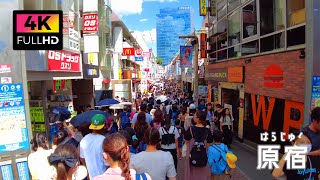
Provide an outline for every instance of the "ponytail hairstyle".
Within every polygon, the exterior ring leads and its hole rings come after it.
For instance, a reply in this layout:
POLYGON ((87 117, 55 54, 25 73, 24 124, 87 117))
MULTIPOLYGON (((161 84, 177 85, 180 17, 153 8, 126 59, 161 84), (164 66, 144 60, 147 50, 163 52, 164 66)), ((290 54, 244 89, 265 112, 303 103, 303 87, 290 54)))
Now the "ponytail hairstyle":
POLYGON ((68 173, 71 169, 76 167, 79 162, 79 156, 78 151, 75 146, 74 146, 70 144, 61 144, 63 145, 59 145, 55 150, 54 153, 49 156, 48 160, 50 165, 54 166, 56 169, 57 174, 57 178, 55 178, 61 180, 65 180, 67 179, 68 173))
POLYGON ((32 144, 32 149, 33 151, 37 151, 38 149, 38 147, 40 147, 46 150, 48 150, 49 149, 47 143, 47 138, 45 134, 43 133, 36 133, 33 138, 30 142, 31 146, 32 144))
POLYGON ((129 150, 126 138, 122 135, 119 133, 115 133, 113 134, 107 135, 103 142, 103 151, 114 161, 122 162, 120 163, 122 164, 120 167, 122 171, 122 176, 126 177, 125 178, 125 180, 132 180, 130 173, 129 165, 130 161, 129 154, 130 153, 129 150))

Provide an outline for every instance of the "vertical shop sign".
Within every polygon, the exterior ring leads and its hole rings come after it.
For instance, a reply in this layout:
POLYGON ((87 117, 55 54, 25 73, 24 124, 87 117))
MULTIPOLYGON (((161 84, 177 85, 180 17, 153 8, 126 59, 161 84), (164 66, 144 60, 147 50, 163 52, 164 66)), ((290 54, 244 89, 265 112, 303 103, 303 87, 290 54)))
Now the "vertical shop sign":
POLYGON ((20 158, 22 159, 18 159, 16 160, 17 164, 16 162, 19 178, 19 180, 30 180, 29 173, 28 169, 27 158, 20 158))
POLYGON ((210 0, 210 16, 216 16, 216 0, 210 0))
POLYGON ((201 33, 200 36, 200 57, 203 58, 207 58, 207 34, 203 33, 201 33))
POLYGON ((316 107, 320 106, 320 76, 313 76, 312 87, 312 99, 311 108, 314 109, 312 108, 316 107))
POLYGON ((11 163, 13 162, 10 161, 3 161, 5 162, 0 162, 0 165, 2 177, 3 180, 14 180, 12 169, 11 163))
POLYGON ((181 75, 180 61, 181 60, 176 60, 176 71, 178 76, 181 75))
POLYGON ((0 131, 0 153, 4 153, 19 150, 29 149, 29 145, 28 134, 26 124, 25 110, 22 84, 2 84, 0 87, 0 122, 1 126, 0 131))
POLYGON ((98 14, 94 13, 95 14, 84 14, 83 17, 83 32, 86 33, 97 33, 98 31, 98 25, 99 27, 98 20, 98 14))
POLYGON ((207 12, 207 0, 199 0, 200 7, 199 5, 200 11, 200 16, 206 16, 207 12))

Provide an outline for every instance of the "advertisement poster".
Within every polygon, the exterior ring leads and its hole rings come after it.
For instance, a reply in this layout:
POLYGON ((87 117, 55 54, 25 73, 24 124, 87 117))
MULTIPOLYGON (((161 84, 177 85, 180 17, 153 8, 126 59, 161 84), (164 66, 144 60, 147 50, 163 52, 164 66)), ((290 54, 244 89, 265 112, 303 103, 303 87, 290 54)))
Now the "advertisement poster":
POLYGON ((19 180, 30 180, 28 166, 27 162, 27 158, 20 158, 22 159, 18 159, 16 160, 17 164, 16 162, 19 178, 19 180))
POLYGON ((192 46, 180 46, 180 64, 181 68, 188 68, 192 67, 192 46))
POLYGON ((97 33, 98 31, 98 14, 94 13, 96 14, 83 14, 83 33, 97 33))
POLYGON ((0 162, 0 165, 2 177, 3 180, 14 180, 13 174, 12 170, 11 161, 6 161, 4 162, 0 162))
POLYGON ((313 77, 312 86, 312 99, 311 108, 313 109, 315 107, 320 106, 320 76, 315 76, 313 77))
POLYGON ((80 58, 80 54, 67 51, 64 50, 58 51, 49 50, 48 53, 48 70, 53 71, 60 71, 77 72, 81 72, 80 63, 81 63, 80 58))
POLYGON ((200 85, 198 87, 199 97, 200 99, 204 99, 207 100, 208 98, 208 86, 200 85))
POLYGON ((0 131, 0 153, 4 153, 13 151, 18 150, 29 149, 29 145, 28 134, 26 124, 24 101, 23 93, 22 84, 8 84, 4 85, 0 85, 0 122, 1 126, 0 131))
POLYGON ((178 76, 181 75, 180 61, 181 60, 177 60, 176 63, 176 72, 178 76))

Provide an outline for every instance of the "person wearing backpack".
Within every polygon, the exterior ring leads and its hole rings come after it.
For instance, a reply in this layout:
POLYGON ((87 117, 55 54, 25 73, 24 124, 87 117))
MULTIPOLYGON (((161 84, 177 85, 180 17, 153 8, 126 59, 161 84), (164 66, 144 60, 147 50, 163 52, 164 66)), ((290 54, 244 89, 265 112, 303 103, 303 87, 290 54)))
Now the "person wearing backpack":
POLYGON ((168 152, 170 152, 173 158, 176 170, 177 170, 177 163, 178 155, 180 158, 180 150, 178 142, 178 138, 180 137, 179 132, 179 131, 175 126, 171 125, 171 119, 167 118, 165 122, 164 126, 160 127, 159 130, 161 141, 161 150, 168 152))
POLYGON ((232 153, 225 144, 222 143, 223 139, 223 135, 222 131, 218 130, 217 130, 213 132, 214 145, 213 143, 208 149, 208 165, 210 166, 211 170, 211 179, 214 180, 227 180, 231 179, 230 173, 230 169, 231 169, 227 162, 226 158, 226 154, 228 153, 232 153))
POLYGON ((120 116, 119 114, 121 121, 121 129, 124 130, 127 128, 125 127, 131 127, 130 118, 130 112, 129 114, 128 109, 124 108, 124 111, 120 113, 120 116))
POLYGON ((193 119, 195 124, 190 126, 185 133, 185 138, 187 146, 186 157, 184 167, 185 172, 184 175, 184 180, 206 180, 210 179, 211 175, 209 167, 207 164, 208 159, 207 154, 207 149, 209 145, 213 142, 212 136, 209 129, 206 126, 206 116, 205 112, 201 111, 197 111, 194 115, 193 119))

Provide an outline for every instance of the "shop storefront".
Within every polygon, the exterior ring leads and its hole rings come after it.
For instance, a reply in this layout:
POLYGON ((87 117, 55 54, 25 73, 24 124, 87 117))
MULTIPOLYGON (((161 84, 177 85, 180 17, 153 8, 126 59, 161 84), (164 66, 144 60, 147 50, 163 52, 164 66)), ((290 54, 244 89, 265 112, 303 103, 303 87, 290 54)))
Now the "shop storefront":
MULTIPOLYGON (((304 110, 304 99, 305 69, 305 61, 299 57, 300 55, 300 51, 290 51, 292 52, 281 53, 256 57, 247 60, 246 68, 245 89, 245 95, 244 132, 244 138, 255 143, 259 142, 260 133, 265 131, 270 132, 284 132, 287 134, 295 129, 300 129, 303 122, 304 110)), ((276 143, 281 143, 278 139, 276 143)))
POLYGON ((243 105, 244 99, 244 66, 235 66, 230 67, 216 68, 212 66, 207 66, 205 73, 205 80, 208 81, 208 97, 210 97, 209 101, 215 104, 221 104, 225 108, 229 108, 234 119, 234 134, 241 139, 243 138, 243 115, 244 109, 243 105))

